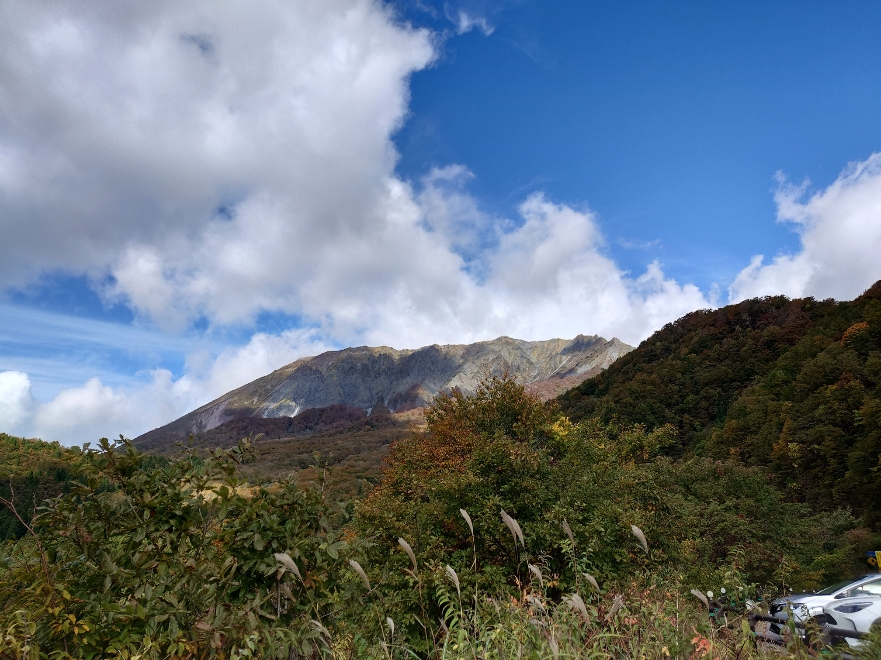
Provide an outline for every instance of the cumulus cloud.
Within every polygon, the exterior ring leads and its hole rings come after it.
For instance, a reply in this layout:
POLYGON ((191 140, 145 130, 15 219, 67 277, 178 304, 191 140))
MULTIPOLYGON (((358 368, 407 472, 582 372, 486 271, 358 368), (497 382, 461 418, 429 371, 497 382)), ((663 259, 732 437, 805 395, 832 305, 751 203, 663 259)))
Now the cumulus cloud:
POLYGON ((13 285, 46 269, 110 272, 116 280, 107 293, 126 300, 144 314, 174 328, 203 313, 220 322, 247 319, 260 307, 291 309, 302 304, 297 292, 330 252, 347 245, 380 263, 386 256, 376 240, 387 223, 378 213, 389 197, 389 179, 396 157, 389 138, 404 118, 408 97, 408 76, 435 57, 431 34, 396 23, 388 8, 372 0, 305 0, 245 6, 234 2, 192 2, 118 3, 111 8, 45 1, 7 6, 0 29, 0 202, 4 236, 0 252, 0 283, 13 285))
POLYGON ((766 264, 763 255, 757 255, 738 275, 728 291, 732 302, 763 295, 784 294, 791 297, 810 296, 821 298, 851 299, 881 278, 881 155, 875 152, 867 160, 849 165, 833 183, 825 189, 808 196, 809 181, 795 187, 779 176, 780 185, 775 195, 778 221, 789 223, 800 236, 801 250, 794 254, 780 254, 766 264))
POLYGON ((32 397, 30 380, 27 374, 19 371, 5 371, 0 373, 0 429, 13 433, 21 432, 25 426, 34 403, 32 397))
MULTIPOLYGON (((471 173, 460 164, 434 170, 415 186, 394 176, 396 154, 390 138, 406 116, 409 76, 434 60, 436 47, 432 35, 397 22, 388 7, 369 0, 270 2, 247 8, 231 2, 120 4, 109 10, 49 0, 11 9, 0 28, 0 207, 5 239, 0 246, 0 284, 10 285, 49 269, 104 274, 103 296, 128 304, 142 316, 174 332, 203 317, 215 325, 248 323, 263 311, 297 314, 337 343, 368 340, 412 346, 432 341, 462 341, 501 332, 568 332, 571 324, 553 319, 590 319, 582 331, 615 331, 632 341, 644 336, 648 321, 630 329, 642 296, 672 295, 665 287, 647 292, 604 255, 595 217, 533 198, 513 221, 487 216, 465 189, 471 173), (549 296, 560 308, 545 307, 541 319, 533 319, 537 296, 549 296), (587 316, 567 307, 591 310, 587 316)), ((695 301, 693 289, 675 291, 677 298, 695 301)))
POLYGON ((635 344, 665 323, 695 309, 714 306, 715 301, 709 299, 694 285, 681 285, 665 277, 658 262, 650 264, 645 273, 635 278, 621 271, 605 251, 605 243, 594 213, 552 203, 541 194, 534 194, 521 205, 520 212, 525 222, 517 229, 503 235, 498 251, 493 255, 491 276, 487 288, 491 300, 495 302, 498 325, 513 328, 515 335, 533 338, 556 336, 573 336, 586 329, 608 337, 616 336, 635 344))

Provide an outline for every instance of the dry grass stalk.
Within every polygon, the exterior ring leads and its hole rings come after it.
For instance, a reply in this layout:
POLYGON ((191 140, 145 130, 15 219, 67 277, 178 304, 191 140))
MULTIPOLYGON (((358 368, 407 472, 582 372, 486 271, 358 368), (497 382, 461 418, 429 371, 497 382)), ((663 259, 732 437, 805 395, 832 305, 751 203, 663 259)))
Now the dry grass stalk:
POLYGON ((518 539, 524 548, 525 545, 523 533, 517 521, 502 509, 500 512, 502 520, 509 529, 514 537, 516 543, 518 539))
POLYGON ((414 573, 418 570, 417 566, 417 562, 414 551, 407 541, 402 538, 398 538, 398 543, 411 560, 413 567, 414 573))
POLYGON ((371 587, 370 582, 365 572, 361 566, 356 560, 350 559, 348 563, 355 572, 360 576, 363 581, 365 585, 367 590, 370 591, 371 587))
POLYGON ((632 532, 637 539, 641 546, 644 551, 648 554, 649 550, 646 538, 644 534, 640 528, 632 524, 631 528, 632 532))
POLYGON ((274 558, 286 568, 292 572, 303 583, 303 579, 297 565, 287 553, 274 553, 274 558))

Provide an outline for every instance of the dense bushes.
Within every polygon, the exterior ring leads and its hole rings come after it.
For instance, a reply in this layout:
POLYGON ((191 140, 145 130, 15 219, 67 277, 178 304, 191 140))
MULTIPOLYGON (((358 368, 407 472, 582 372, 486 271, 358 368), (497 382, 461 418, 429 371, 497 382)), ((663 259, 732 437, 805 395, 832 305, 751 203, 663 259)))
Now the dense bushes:
POLYGON ((202 459, 192 456, 157 467, 127 444, 113 447, 104 440, 100 452, 88 454, 87 482, 48 504, 32 522, 35 534, 6 549, 0 582, 0 609, 4 626, 42 652, 85 658, 110 656, 197 657, 260 648, 260 655, 286 657, 294 649, 309 655, 320 632, 319 623, 327 616, 333 603, 345 600, 341 552, 350 545, 341 538, 344 512, 325 504, 316 492, 297 488, 295 483, 279 482, 268 488, 244 488, 235 475, 241 448, 202 459), (297 572, 275 557, 277 553, 297 567, 297 572))
POLYGON ((590 419, 575 426, 525 393, 515 382, 504 379, 489 381, 471 398, 458 395, 439 399, 428 416, 429 433, 395 445, 382 481, 359 508, 357 522, 363 535, 370 534, 384 547, 393 547, 397 537, 404 537, 428 559, 452 561, 463 567, 472 563, 472 538, 458 510, 465 509, 474 521, 476 552, 495 588, 514 585, 514 576, 522 582, 528 578, 525 558, 542 562, 564 591, 576 585, 570 559, 574 550, 580 567, 605 580, 620 580, 631 576, 634 566, 646 561, 673 568, 695 585, 715 579, 713 571, 738 559, 749 581, 769 583, 783 556, 799 567, 792 578, 807 588, 854 568, 846 559, 863 549, 849 546, 847 532, 859 526, 847 512, 813 514, 806 505, 788 502, 770 482, 765 469, 700 457, 676 461, 657 454, 676 440, 668 425, 648 433, 643 426, 624 428, 590 419), (502 509, 519 521, 526 545, 519 550, 500 517, 502 509), (653 551, 644 559, 629 529, 634 524, 646 530, 653 551), (572 541, 563 530, 564 520, 573 533, 572 541))
POLYGON ((676 439, 673 428, 622 427, 593 420, 574 425, 552 407, 544 406, 510 378, 485 381, 474 396, 441 396, 427 414, 428 430, 392 447, 381 484, 356 507, 331 504, 321 481, 310 488, 285 480, 257 488, 240 481, 240 468, 249 446, 157 464, 125 442, 82 454, 83 483, 45 505, 31 524, 32 534, 4 545, 0 576, 0 657, 218 657, 482 657, 685 657, 691 654, 746 658, 749 635, 710 623, 688 589, 725 586, 737 593, 757 593, 755 585, 809 586, 846 574, 869 536, 847 512, 812 514, 806 505, 786 502, 762 468, 704 458, 675 461, 659 454, 676 439))
POLYGON ((0 542, 22 537, 26 530, 19 518, 30 521, 37 506, 45 499, 59 495, 68 489, 71 481, 80 473, 81 453, 78 448, 65 448, 58 444, 20 438, 0 433, 0 498, 15 500, 15 512, 6 507, 0 507, 0 542))

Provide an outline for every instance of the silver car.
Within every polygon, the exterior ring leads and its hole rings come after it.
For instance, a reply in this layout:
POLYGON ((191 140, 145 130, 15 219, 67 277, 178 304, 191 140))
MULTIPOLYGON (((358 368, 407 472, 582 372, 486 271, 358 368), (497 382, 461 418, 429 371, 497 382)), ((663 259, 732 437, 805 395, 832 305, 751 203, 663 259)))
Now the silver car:
MULTIPOLYGON (((867 633, 875 627, 881 626, 881 586, 877 582, 868 584, 867 588, 860 595, 830 602, 824 608, 827 624, 834 627, 858 632, 867 633)), ((845 637, 837 640, 833 635, 833 643, 845 641, 852 646, 858 646, 861 642, 854 638, 845 637)))
MULTIPOLYGON (((789 619, 790 611, 793 619, 804 624, 812 619, 818 623, 824 624, 828 615, 823 611, 827 605, 836 601, 854 597, 876 594, 881 594, 881 573, 872 573, 834 585, 813 593, 794 594, 775 600, 770 606, 770 615, 782 619, 789 619)), ((770 624, 770 632, 776 635, 781 635, 781 626, 777 624, 770 624)))

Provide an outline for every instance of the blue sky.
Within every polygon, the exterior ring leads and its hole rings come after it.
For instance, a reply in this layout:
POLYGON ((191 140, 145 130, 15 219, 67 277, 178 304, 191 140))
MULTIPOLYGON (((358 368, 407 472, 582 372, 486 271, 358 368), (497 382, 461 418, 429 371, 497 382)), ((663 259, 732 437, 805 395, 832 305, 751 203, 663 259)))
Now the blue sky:
POLYGON ((881 5, 875 2, 613 3, 575 2, 395 2, 302 0, 245 11, 233 3, 159 2, 148 8, 122 3, 109 12, 65 2, 3 3, 0 31, 0 315, 0 429, 73 442, 148 430, 297 357, 349 345, 463 343, 505 334, 530 339, 600 333, 634 343, 685 312, 767 293, 853 298, 881 274, 881 72, 881 5))
POLYGON ((640 271, 647 259, 662 259, 667 273, 707 288, 715 283, 726 287, 753 254, 797 250, 798 238, 789 228, 775 223, 774 176, 779 170, 798 182, 807 176, 817 187, 830 184, 848 162, 864 160, 881 145, 881 7, 878 3, 780 2, 715 3, 695 2, 519 2, 490 11, 478 4, 494 29, 488 37, 478 29, 448 42, 438 65, 413 76, 410 120, 394 139, 402 156, 398 171, 415 179, 429 167, 451 162, 466 163, 476 177, 471 189, 485 206, 507 215, 526 193, 539 190, 568 203, 585 203, 598 212, 615 260, 624 267, 640 271), (643 249, 627 249, 626 245, 652 245, 643 249))

